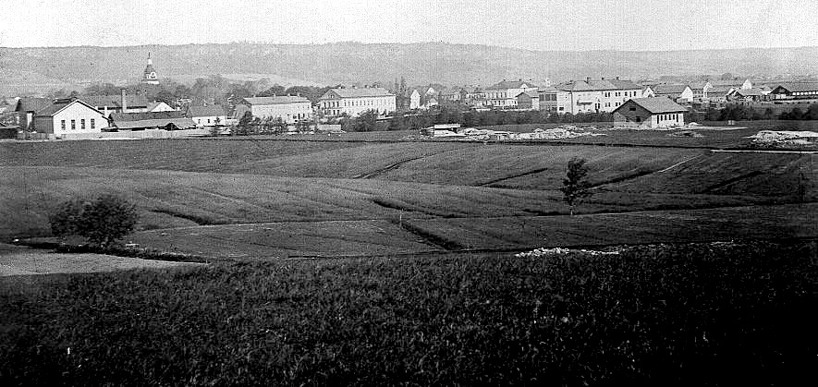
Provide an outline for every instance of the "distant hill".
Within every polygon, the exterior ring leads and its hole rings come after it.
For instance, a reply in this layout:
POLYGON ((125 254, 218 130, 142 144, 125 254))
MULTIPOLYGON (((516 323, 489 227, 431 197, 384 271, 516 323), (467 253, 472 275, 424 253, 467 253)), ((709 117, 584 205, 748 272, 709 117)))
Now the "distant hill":
POLYGON ((488 85, 503 79, 532 79, 536 82, 547 77, 556 80, 578 79, 586 77, 615 76, 637 79, 671 75, 719 74, 728 72, 745 75, 818 74, 818 47, 771 49, 747 49, 653 52, 597 51, 544 52, 489 46, 440 43, 388 44, 368 44, 345 42, 309 45, 253 44, 249 43, 106 47, 28 48, 0 48, 0 95, 86 85, 101 82, 124 83, 136 81, 144 68, 145 58, 150 50, 160 76, 188 82, 196 77, 214 74, 227 74, 246 79, 256 75, 267 75, 273 83, 290 84, 320 84, 390 82, 402 76, 411 84, 435 83, 488 85))

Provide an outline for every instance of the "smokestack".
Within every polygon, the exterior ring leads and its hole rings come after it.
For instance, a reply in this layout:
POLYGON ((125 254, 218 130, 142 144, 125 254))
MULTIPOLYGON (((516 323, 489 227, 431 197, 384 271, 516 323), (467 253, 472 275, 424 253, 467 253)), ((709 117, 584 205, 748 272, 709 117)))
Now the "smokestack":
POLYGON ((127 109, 126 94, 125 89, 121 89, 121 103, 122 113, 127 113, 127 109))

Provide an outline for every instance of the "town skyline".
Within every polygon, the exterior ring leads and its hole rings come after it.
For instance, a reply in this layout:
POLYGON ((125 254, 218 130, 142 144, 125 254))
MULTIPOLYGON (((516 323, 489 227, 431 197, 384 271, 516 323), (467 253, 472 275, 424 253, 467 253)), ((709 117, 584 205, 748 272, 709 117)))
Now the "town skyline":
POLYGON ((381 1, 341 1, 328 4, 312 1, 293 3, 278 2, 238 1, 226 7, 220 2, 176 2, 172 7, 148 7, 135 13, 128 3, 114 3, 101 7, 99 1, 87 0, 64 3, 24 0, 20 6, 38 17, 33 20, 20 17, 0 26, 0 47, 46 47, 171 45, 246 42, 277 44, 319 44, 341 42, 379 43, 407 43, 440 42, 506 47, 536 51, 660 51, 759 48, 789 48, 818 46, 818 29, 809 18, 818 12, 818 3, 803 0, 742 2, 733 0, 713 2, 694 0, 681 5, 671 1, 628 1, 600 4, 584 0, 568 1, 559 0, 528 3, 517 1, 466 3, 459 1, 381 1))

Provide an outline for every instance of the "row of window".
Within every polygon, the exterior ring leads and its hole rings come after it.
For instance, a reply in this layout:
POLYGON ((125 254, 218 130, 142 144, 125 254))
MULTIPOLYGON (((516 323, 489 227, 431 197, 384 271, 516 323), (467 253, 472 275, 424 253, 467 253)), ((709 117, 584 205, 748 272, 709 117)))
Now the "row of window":
MULTIPOLYGON (((625 91, 623 92, 614 92, 614 96, 617 97, 623 96, 626 97, 636 97, 637 95, 637 91, 625 91)), ((611 97, 611 92, 604 92, 603 95, 607 98, 611 97)))
POLYGON ((661 121, 678 121, 679 119, 680 114, 676 113, 678 114, 664 114, 658 115, 658 120, 661 121))
MULTIPOLYGON (((86 120, 84 119, 80 119, 80 130, 85 130, 86 128, 86 120)), ((72 130, 76 130, 76 120, 70 120, 71 131, 72 130)), ((61 120, 61 130, 65 131, 66 129, 66 120, 61 120)), ((90 119, 90 129, 95 129, 95 119, 90 119)))
POLYGON ((392 105, 384 99, 370 99, 366 100, 359 100, 337 101, 324 101, 324 108, 350 107, 359 106, 377 106, 392 105))

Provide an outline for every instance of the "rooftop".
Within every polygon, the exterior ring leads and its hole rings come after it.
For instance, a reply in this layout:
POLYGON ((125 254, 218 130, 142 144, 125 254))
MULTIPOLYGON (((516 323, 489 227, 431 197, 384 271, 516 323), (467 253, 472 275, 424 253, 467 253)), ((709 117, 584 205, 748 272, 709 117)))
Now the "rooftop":
POLYGON ((537 88, 537 86, 531 82, 522 80, 510 81, 504 80, 500 82, 485 89, 488 90, 496 90, 515 89, 519 89, 524 87, 527 88, 537 88))
POLYGON ((303 103, 308 103, 310 102, 307 98, 299 96, 272 96, 268 97, 250 97, 242 99, 246 102, 251 105, 269 105, 280 104, 303 103))
POLYGON ((690 86, 683 84, 660 84, 652 87, 652 90, 657 94, 680 94, 686 90, 690 86))
POLYGON ((222 116, 226 115, 226 111, 222 106, 218 105, 211 105, 207 106, 190 106, 187 111, 187 117, 203 117, 218 116, 222 116))
POLYGON ((339 88, 335 89, 331 89, 326 93, 333 93, 337 94, 340 98, 353 98, 368 97, 391 96, 395 95, 386 90, 382 88, 339 88))
POLYGON ((656 97, 652 98, 637 98, 631 99, 614 111, 621 109, 630 102, 634 103, 646 109, 652 114, 679 113, 687 112, 686 108, 665 97, 656 97))
MULTIPOLYGON (((80 97, 82 100, 90 105, 97 107, 101 109, 106 106, 110 108, 121 108, 121 95, 91 95, 89 96, 84 96, 80 97)), ((148 106, 148 101, 145 95, 135 95, 131 94, 125 96, 126 103, 129 108, 143 108, 148 106)))

